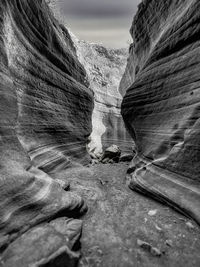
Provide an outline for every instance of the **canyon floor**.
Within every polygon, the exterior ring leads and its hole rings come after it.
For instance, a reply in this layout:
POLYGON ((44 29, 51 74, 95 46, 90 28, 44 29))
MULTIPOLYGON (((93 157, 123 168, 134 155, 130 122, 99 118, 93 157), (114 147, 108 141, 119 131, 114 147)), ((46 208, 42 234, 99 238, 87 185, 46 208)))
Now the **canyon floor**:
POLYGON ((149 267, 154 266, 183 266, 185 267, 200 266, 200 230, 194 222, 169 208, 130 190, 126 184, 126 173, 128 166, 127 162, 117 164, 100 164, 86 168, 81 168, 70 172, 67 176, 71 186, 71 190, 77 192, 84 198, 88 205, 88 213, 83 217, 82 250, 82 257, 80 261, 80 266, 94 267, 98 266, 103 267, 118 267, 141 266, 149 267), (160 257, 155 255, 150 251, 148 246, 142 244, 142 241, 146 242, 151 246, 157 248, 161 253, 160 257))

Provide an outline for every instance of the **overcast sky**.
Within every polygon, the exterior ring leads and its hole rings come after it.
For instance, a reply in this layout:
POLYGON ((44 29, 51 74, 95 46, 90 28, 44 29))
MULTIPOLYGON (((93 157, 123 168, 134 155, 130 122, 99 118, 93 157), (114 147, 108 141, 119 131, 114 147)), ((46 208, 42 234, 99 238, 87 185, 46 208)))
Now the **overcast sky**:
POLYGON ((133 17, 137 10, 137 7, 141 0, 59 0, 58 3, 59 8, 62 14, 66 19, 66 25, 78 38, 92 42, 101 43, 106 46, 111 47, 119 48, 128 46, 128 43, 131 39, 129 32, 133 17))

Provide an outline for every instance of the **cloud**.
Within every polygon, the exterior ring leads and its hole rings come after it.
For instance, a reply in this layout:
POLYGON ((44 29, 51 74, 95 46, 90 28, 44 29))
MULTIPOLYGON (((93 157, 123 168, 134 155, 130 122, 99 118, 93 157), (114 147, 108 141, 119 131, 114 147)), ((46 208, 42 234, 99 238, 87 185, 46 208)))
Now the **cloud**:
POLYGON ((95 18, 100 17, 98 18, 111 17, 116 17, 130 15, 134 13, 137 7, 139 0, 85 0, 63 0, 59 2, 62 9, 62 12, 67 15, 81 17, 83 16, 89 18, 87 17, 95 18))
POLYGON ((133 17, 137 10, 137 7, 141 0, 57 0, 57 6, 61 13, 64 18, 65 24, 79 38, 90 42, 103 43, 103 45, 111 47, 116 47, 118 48, 127 46, 127 42, 130 42, 131 38, 129 31, 133 18, 133 17))

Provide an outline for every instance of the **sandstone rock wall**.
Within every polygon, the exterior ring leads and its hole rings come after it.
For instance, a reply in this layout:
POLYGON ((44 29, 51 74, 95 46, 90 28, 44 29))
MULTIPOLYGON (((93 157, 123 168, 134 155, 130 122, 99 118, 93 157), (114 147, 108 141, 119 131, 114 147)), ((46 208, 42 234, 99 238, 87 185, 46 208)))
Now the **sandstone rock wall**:
POLYGON ((89 88, 85 78, 86 73, 76 57, 76 52, 67 30, 59 25, 52 15, 44 0, 1 0, 0 6, 0 146, 0 266, 47 266, 61 266, 65 265, 72 266, 77 262, 78 254, 72 251, 74 244, 80 236, 81 230, 81 220, 68 220, 69 216, 74 218, 81 215, 86 209, 82 199, 78 196, 68 191, 69 187, 68 183, 59 182, 59 171, 64 170, 74 164, 88 163, 88 157, 86 149, 87 140, 91 132, 91 117, 93 106, 93 94, 89 88), (51 174, 56 173, 54 180, 45 173, 51 174), (59 221, 58 217, 63 217, 59 221))
POLYGON ((121 114, 121 108, 122 96, 119 90, 119 86, 120 80, 124 72, 127 61, 128 51, 126 48, 118 49, 112 49, 106 48, 101 45, 89 43, 79 40, 71 33, 72 38, 77 49, 77 54, 80 61, 83 65, 86 71, 91 90, 93 90, 95 103, 92 118, 92 132, 88 146, 89 151, 95 154, 101 153, 106 148, 113 144, 118 145, 122 151, 127 152, 132 151, 133 141, 126 129, 121 114))
POLYGON ((136 71, 135 57, 133 49, 133 43, 132 43, 129 48, 129 56, 128 56, 126 68, 124 73, 123 74, 119 84, 119 90, 120 94, 124 97, 128 89, 133 83, 135 81, 136 71))
MULTIPOLYGON (((16 22, 19 29, 19 38, 8 21, 5 27, 6 49, 9 51, 8 60, 9 67, 14 76, 20 109, 18 121, 18 132, 21 141, 30 155, 35 164, 46 171, 50 171, 59 165, 63 168, 67 167, 73 159, 81 161, 87 161, 86 143, 91 131, 91 122, 92 100, 93 96, 91 91, 84 86, 88 86, 85 76, 86 74, 76 57, 76 52, 70 37, 66 29, 58 24, 51 15, 47 13, 40 18, 30 16, 30 18, 26 17, 20 22, 16 22), (22 37, 26 40, 20 41, 20 35, 22 37)), ((31 13, 35 7, 36 14, 41 14, 42 7, 38 8, 36 3, 27 8, 24 12, 31 13)), ((21 14, 16 11, 14 15, 18 21, 21 14)), ((20 5, 26 5, 26 1, 20 5)))
POLYGON ((199 12, 200 4, 199 0, 159 0, 148 0, 141 3, 131 29, 133 40, 130 57, 125 74, 121 82, 121 90, 129 88, 122 103, 122 112, 126 125, 137 145, 138 155, 133 161, 130 187, 168 204, 180 210, 200 222, 200 183, 200 88, 199 74, 200 62, 200 16, 199 12))

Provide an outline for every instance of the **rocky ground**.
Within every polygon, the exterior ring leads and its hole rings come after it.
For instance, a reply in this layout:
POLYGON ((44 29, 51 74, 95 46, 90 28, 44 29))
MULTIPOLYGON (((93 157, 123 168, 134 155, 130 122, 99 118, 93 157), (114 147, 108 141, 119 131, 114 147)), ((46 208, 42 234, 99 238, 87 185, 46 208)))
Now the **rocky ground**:
POLYGON ((200 247, 200 231, 197 225, 193 222, 167 207, 158 203, 130 190, 126 184, 126 172, 128 167, 128 163, 117 163, 113 164, 99 164, 86 168, 82 168, 70 171, 67 177, 71 185, 71 190, 79 193, 86 201, 89 208, 87 213, 83 219, 84 221, 82 239, 82 258, 80 262, 80 266, 95 267, 99 266, 104 267, 114 267, 143 266, 147 267, 156 266, 184 266, 188 267, 195 266, 200 266, 200 257, 199 253, 200 247))

